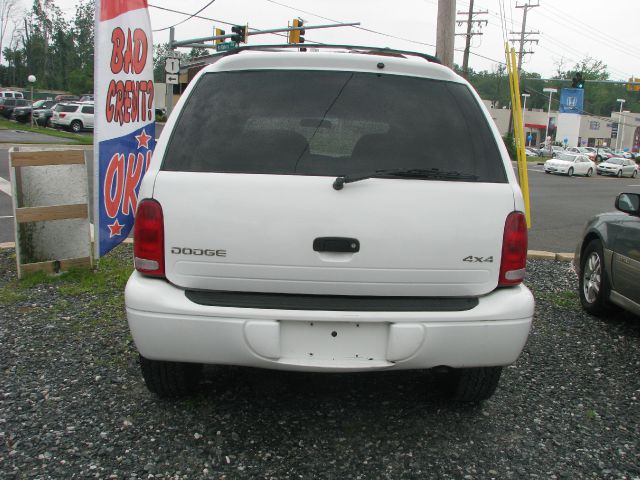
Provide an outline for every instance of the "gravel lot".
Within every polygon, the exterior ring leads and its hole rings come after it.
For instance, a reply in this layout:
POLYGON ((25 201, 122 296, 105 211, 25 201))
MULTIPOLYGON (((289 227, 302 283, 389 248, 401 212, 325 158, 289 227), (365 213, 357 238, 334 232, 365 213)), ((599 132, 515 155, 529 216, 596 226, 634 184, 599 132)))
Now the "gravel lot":
MULTIPOLYGON (((120 283, 82 293, 60 283, 37 283, 16 296, 14 251, 0 250, 0 383, 0 478, 194 478, 321 478, 325 479, 430 478, 640 478, 640 376, 640 318, 619 312, 602 321, 581 312, 575 293, 576 280, 567 263, 530 261, 527 279, 537 298, 535 324, 527 346, 518 363, 506 369, 495 397, 478 407, 454 405, 439 397, 434 377, 428 372, 316 375, 235 368, 210 368, 199 395, 179 402, 159 401, 144 388, 123 312, 120 283)), ((115 250, 122 261, 131 253, 127 246, 115 250)))

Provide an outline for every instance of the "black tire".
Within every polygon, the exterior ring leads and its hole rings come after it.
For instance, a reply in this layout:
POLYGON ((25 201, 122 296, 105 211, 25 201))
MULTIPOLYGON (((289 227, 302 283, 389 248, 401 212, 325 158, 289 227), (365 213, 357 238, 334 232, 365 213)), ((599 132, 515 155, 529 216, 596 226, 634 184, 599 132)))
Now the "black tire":
POLYGON ((80 133, 83 127, 82 122, 78 120, 75 120, 71 122, 70 126, 71 130, 75 133, 80 133))
POLYGON ((447 396, 451 399, 457 402, 472 403, 478 403, 491 397, 494 393, 498 385, 502 371, 502 367, 479 367, 477 368, 462 368, 454 369, 448 373, 447 384, 447 396))
POLYGON ((622 176, 622 170, 619 170, 616 175, 619 178, 623 177, 622 176))
POLYGON ((607 273, 605 267, 602 243, 597 239, 592 239, 581 256, 579 281, 579 295, 581 304, 584 310, 588 313, 597 316, 606 312, 610 307, 609 301, 610 285, 607 273))
POLYGON ((631 178, 636 178, 637 176, 637 170, 638 169, 634 170, 631 176, 631 178))
POLYGON ((588 170, 586 175, 587 177, 591 177, 593 174, 593 170, 592 168, 588 168, 590 169, 588 170))
POLYGON ((574 170, 572 166, 567 172, 567 174, 569 177, 573 176, 574 170))
POLYGON ((151 360, 140 355, 140 362, 142 374, 147 388, 161 398, 176 398, 188 396, 194 392, 201 377, 202 368, 201 364, 151 360))

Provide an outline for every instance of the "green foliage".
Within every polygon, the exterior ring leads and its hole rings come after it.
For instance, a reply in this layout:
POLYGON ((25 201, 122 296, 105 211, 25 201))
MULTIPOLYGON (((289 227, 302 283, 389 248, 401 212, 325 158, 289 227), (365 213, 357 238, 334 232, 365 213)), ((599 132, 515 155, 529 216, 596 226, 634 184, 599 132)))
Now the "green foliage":
POLYGON ((550 296, 550 301, 556 306, 563 308, 578 308, 580 304, 578 296, 576 292, 572 290, 566 290, 554 294, 550 296))
MULTIPOLYGON (((592 83, 587 80, 605 80, 610 79, 606 64, 599 60, 590 57, 586 57, 572 67, 568 68, 561 64, 556 66, 556 73, 552 78, 570 80, 578 70, 587 81, 584 89, 585 93, 584 113, 610 118, 611 112, 618 111, 619 105, 616 98, 626 98, 624 108, 631 111, 640 111, 640 92, 628 92, 623 84, 592 83)), ((504 66, 500 65, 491 72, 485 71, 478 72, 470 71, 468 78, 481 97, 492 102, 495 108, 509 107, 511 102, 508 78, 504 66)), ((542 90, 548 87, 560 89, 571 87, 571 83, 567 81, 541 80, 540 74, 523 71, 520 80, 521 91, 531 94, 527 101, 527 108, 542 109, 546 111, 548 107, 549 96, 542 90)), ((552 109, 558 109, 559 96, 554 95, 552 102, 552 109)))
POLYGON ((66 20, 61 9, 55 4, 54 0, 34 0, 32 8, 25 13, 21 35, 17 42, 4 49, 3 53, 6 65, 0 65, 0 84, 21 87, 26 87, 28 75, 33 74, 38 78, 34 88, 70 91, 77 94, 93 92, 94 36, 94 20, 95 0, 80 0, 76 8, 75 17, 70 21, 66 20))
POLYGON ((515 139, 512 132, 508 132, 503 138, 506 147, 508 152, 511 159, 516 159, 517 155, 515 143, 515 139))

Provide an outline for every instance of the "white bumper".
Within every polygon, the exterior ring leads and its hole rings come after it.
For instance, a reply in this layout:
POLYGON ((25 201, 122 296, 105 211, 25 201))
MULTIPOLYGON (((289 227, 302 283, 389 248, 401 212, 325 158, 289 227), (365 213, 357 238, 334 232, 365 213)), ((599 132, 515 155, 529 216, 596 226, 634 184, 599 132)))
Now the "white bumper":
POLYGON ((206 306, 194 303, 185 297, 184 291, 163 280, 144 277, 134 272, 128 282, 125 293, 126 308, 129 325, 138 350, 148 359, 216 364, 226 364, 288 370, 325 371, 355 371, 385 369, 420 369, 438 366, 469 367, 508 365, 518 358, 526 342, 532 321, 534 306, 533 296, 525 286, 499 289, 479 299, 479 304, 471 310, 450 312, 372 312, 284 310, 206 306))

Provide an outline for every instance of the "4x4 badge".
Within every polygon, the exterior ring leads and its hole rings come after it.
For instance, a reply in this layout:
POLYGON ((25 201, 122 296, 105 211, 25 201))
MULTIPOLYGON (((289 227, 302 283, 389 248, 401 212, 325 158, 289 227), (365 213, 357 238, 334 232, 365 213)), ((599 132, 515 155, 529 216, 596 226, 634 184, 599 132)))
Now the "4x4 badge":
POLYGON ((463 259, 464 262, 477 263, 492 263, 493 261, 493 256, 486 257, 468 256, 463 259))

